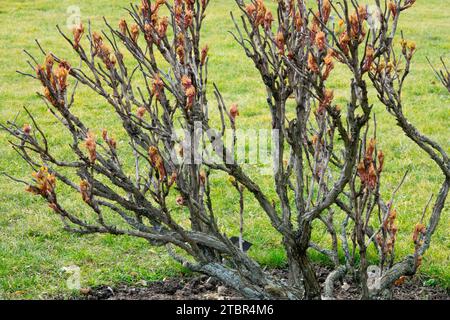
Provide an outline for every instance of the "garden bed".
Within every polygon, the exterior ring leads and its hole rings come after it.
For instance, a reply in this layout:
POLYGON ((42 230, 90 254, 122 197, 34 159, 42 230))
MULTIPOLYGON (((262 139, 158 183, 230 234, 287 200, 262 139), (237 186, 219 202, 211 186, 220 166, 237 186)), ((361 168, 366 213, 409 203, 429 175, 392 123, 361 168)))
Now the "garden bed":
MULTIPOLYGON (((206 276, 198 276, 198 277, 179 279, 174 278, 147 283, 143 282, 138 286, 120 285, 116 287, 104 286, 82 290, 83 294, 77 298, 91 300, 237 300, 242 298, 239 294, 232 289, 223 286, 220 282, 206 276)), ((430 286, 424 285, 424 280, 419 275, 406 280, 402 285, 397 286, 394 290, 394 299, 399 300, 450 300, 450 296, 448 290, 437 286, 430 286)), ((357 300, 360 296, 359 288, 352 282, 351 278, 347 277, 343 283, 337 283, 335 287, 335 295, 338 300, 357 300)), ((317 268, 320 282, 323 283, 330 270, 325 268, 317 268)), ((273 270, 272 272, 278 276, 285 277, 287 273, 283 270, 273 270)))

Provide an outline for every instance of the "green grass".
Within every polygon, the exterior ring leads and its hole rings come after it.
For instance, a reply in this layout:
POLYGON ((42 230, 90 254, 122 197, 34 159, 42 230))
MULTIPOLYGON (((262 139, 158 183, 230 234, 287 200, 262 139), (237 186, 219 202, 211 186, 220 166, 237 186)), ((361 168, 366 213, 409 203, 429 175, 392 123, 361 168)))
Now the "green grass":
MULTIPOLYGON (((143 279, 150 280, 185 274, 185 270, 168 258, 162 250, 148 246, 145 241, 126 237, 100 236, 77 236, 61 231, 60 221, 41 200, 23 192, 23 187, 0 177, 0 298, 40 298, 58 294, 69 295, 61 268, 70 265, 79 265, 82 272, 82 286, 89 286, 125 282, 133 284, 143 279)), ((68 15, 66 11, 73 1, 36 0, 32 2, 16 0, 0 0, 0 121, 11 119, 26 105, 45 126, 55 151, 67 156, 67 135, 63 134, 60 127, 36 97, 35 92, 40 89, 37 83, 16 74, 14 70, 27 68, 22 50, 27 49, 37 54, 33 41, 37 37, 44 47, 70 60, 73 56, 67 45, 60 40, 55 25, 65 26, 68 15)), ((439 142, 449 151, 450 97, 437 82, 426 61, 427 56, 437 63, 439 56, 450 53, 450 0, 420 1, 403 16, 401 26, 406 38, 414 40, 419 47, 405 91, 404 104, 408 117, 421 131, 439 142)), ((210 45, 210 82, 216 82, 227 101, 239 103, 241 114, 238 124, 242 127, 267 127, 269 117, 264 100, 264 88, 250 61, 243 56, 241 50, 226 31, 233 29, 228 12, 235 9, 233 0, 213 0, 207 18, 203 41, 210 45)), ((438 170, 417 147, 406 138, 380 105, 375 105, 379 126, 378 140, 386 155, 386 168, 383 192, 388 196, 408 168, 411 172, 396 201, 398 207, 400 232, 397 253, 401 256, 412 252, 411 233, 430 194, 437 193, 442 177, 438 170)), ((269 222, 253 199, 246 197, 247 238, 255 244, 250 254, 263 264, 274 267, 283 265, 285 260, 278 235, 271 230, 269 222)), ((450 270, 449 211, 447 206, 431 247, 425 257, 421 272, 445 286, 450 287, 450 270)), ((108 106, 82 87, 75 106, 76 113, 96 130, 106 127, 121 137, 119 127, 108 106)), ((93 29, 102 28, 101 16, 107 16, 111 22, 127 15, 122 9, 129 2, 114 0, 86 0, 79 2, 83 21, 92 20, 93 29)), ((224 217, 221 223, 231 235, 236 232, 238 202, 235 194, 226 187, 226 179, 216 178, 213 192, 218 196, 214 207, 224 217)), ((8 146, 6 134, 0 133, 0 171, 6 171, 18 177, 29 177, 30 171, 8 146)), ((348 94, 348 84, 336 76, 330 81, 338 99, 343 100, 348 94)), ((78 205, 79 196, 70 194, 63 201, 72 210, 85 210, 78 205)), ((266 177, 260 181, 264 189, 271 193, 271 180, 266 177)), ((323 243, 327 243, 319 231, 313 237, 323 243)), ((319 254, 313 254, 314 259, 326 262, 319 254)), ((18 121, 24 119, 22 111, 18 121)))

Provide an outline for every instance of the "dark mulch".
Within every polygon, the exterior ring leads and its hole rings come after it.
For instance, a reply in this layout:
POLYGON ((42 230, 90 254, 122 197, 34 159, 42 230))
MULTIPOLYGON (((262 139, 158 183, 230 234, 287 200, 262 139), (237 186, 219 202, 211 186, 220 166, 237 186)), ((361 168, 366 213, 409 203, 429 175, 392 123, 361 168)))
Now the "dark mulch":
MULTIPOLYGON (((78 298, 92 300, 238 300, 243 298, 237 292, 224 286, 217 280, 203 276, 193 278, 171 279, 147 283, 144 281, 137 286, 133 286, 123 285, 111 288, 107 286, 103 286, 95 288, 81 289, 82 295, 78 298)), ((438 287, 424 285, 424 280, 417 276, 408 279, 401 285, 394 288, 394 299, 399 300, 450 300, 450 296, 448 290, 438 287)), ((341 283, 337 283, 335 289, 335 295, 338 300, 355 300, 360 298, 360 291, 351 278, 347 278, 341 283)), ((323 283, 329 271, 327 268, 317 267, 319 281, 323 283)), ((282 270, 272 270, 273 274, 278 277, 286 277, 286 271, 282 270)))
POLYGON ((146 285, 134 286, 122 285, 112 288, 108 286, 103 286, 95 288, 82 290, 82 294, 81 299, 96 300, 237 300, 243 298, 232 289, 225 287, 217 280, 203 276, 183 279, 168 279, 164 281, 160 281, 150 282, 146 285))

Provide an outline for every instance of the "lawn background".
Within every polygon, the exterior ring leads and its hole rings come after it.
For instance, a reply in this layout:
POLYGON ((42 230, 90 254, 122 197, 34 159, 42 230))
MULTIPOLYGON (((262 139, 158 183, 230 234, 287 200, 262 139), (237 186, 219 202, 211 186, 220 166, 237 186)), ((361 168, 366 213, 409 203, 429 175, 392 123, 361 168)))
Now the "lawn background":
MULTIPOLYGON (((159 249, 149 247, 145 241, 124 237, 119 238, 107 235, 76 236, 62 231, 60 221, 41 200, 23 192, 23 187, 0 177, 0 298, 42 298, 56 294, 69 295, 61 268, 75 264, 81 268, 83 287, 105 284, 113 285, 124 282, 131 284, 181 275, 186 272, 159 249)), ((54 25, 66 26, 68 6, 80 6, 83 21, 91 20, 94 31, 102 28, 102 15, 114 23, 127 15, 122 8, 128 5, 128 1, 106 0, 62 1, 39 0, 33 1, 0 0, 0 121, 11 119, 25 106, 35 113, 50 135, 52 145, 65 156, 67 142, 66 137, 34 93, 40 89, 38 83, 14 73, 18 69, 26 70, 26 58, 21 50, 26 49, 38 54, 33 39, 38 38, 44 47, 69 60, 73 57, 66 43, 61 41, 54 25)), ((449 137, 450 97, 444 88, 439 85, 426 61, 427 55, 435 63, 442 54, 450 62, 450 0, 419 1, 403 15, 400 26, 406 38, 416 42, 418 49, 405 90, 404 104, 407 116, 421 131, 441 143, 446 150, 450 151, 449 137)), ((227 32, 233 28, 228 12, 235 9, 234 0, 212 0, 204 31, 204 42, 210 46, 209 82, 216 82, 227 101, 239 103, 241 115, 239 122, 241 127, 267 127, 269 116, 264 100, 264 89, 251 64, 227 32)), ((386 155, 386 169, 383 191, 388 196, 408 168, 411 172, 396 200, 399 216, 399 246, 397 250, 399 256, 413 252, 411 233, 430 194, 437 193, 442 177, 435 165, 414 145, 406 139, 380 105, 376 104, 375 108, 379 125, 378 140, 386 155)), ((250 253, 263 264, 273 267, 283 266, 284 256, 278 235, 271 231, 267 220, 254 201, 249 196, 246 208, 248 239, 256 244, 250 253)), ((449 259, 450 255, 449 227, 450 219, 447 205, 430 249, 424 258, 421 273, 432 279, 427 284, 437 283, 450 287, 449 259)), ((81 87, 75 107, 76 113, 96 130, 106 127, 112 132, 119 127, 108 105, 81 87)), ((235 194, 226 187, 226 179, 217 179, 215 192, 218 197, 215 207, 225 217, 223 224, 231 234, 236 231, 238 203, 235 194)), ((9 147, 5 133, 0 133, 0 171, 6 171, 19 177, 29 177, 30 172, 9 147)), ((348 85, 335 76, 330 82, 339 101, 348 96, 348 85)), ((76 210, 79 197, 70 195, 65 201, 71 210, 76 210)), ((264 189, 271 190, 270 178, 262 181, 264 189)), ((321 233, 316 231, 314 237, 321 242, 321 233)), ((319 255, 314 254, 315 259, 326 262, 319 255)))

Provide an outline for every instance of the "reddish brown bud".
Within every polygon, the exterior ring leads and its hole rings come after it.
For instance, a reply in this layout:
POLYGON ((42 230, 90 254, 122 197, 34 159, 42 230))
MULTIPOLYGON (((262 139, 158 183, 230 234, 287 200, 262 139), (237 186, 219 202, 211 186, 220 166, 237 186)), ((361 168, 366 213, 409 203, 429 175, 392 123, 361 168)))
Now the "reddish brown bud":
POLYGON ((232 104, 230 108, 230 117, 231 117, 234 122, 236 118, 236 117, 240 115, 239 114, 238 105, 236 104, 232 104))
POLYGON ((192 10, 186 10, 185 14, 184 19, 185 28, 189 28, 192 25, 193 17, 194 14, 192 10))
POLYGON ((250 4, 247 4, 245 10, 246 12, 249 16, 253 16, 256 10, 256 8, 254 4, 252 3, 248 3, 250 4))
POLYGON ((73 47, 78 50, 80 42, 82 37, 84 33, 84 28, 83 24, 79 23, 81 24, 73 29, 74 42, 73 47))
POLYGON ((331 11, 331 5, 329 0, 323 0, 322 3, 322 17, 323 23, 327 23, 329 19, 331 11))
POLYGON ((54 191, 56 186, 56 178, 54 174, 50 174, 47 167, 41 167, 38 172, 31 173, 35 181, 35 186, 27 186, 26 191, 36 195, 41 195, 47 199, 54 191))
POLYGON ((350 38, 347 32, 348 31, 344 31, 339 38, 339 44, 342 49, 344 53, 344 54, 348 55, 349 51, 349 47, 348 46, 350 42, 350 38))
POLYGON ((208 53, 209 49, 208 45, 206 45, 202 48, 201 55, 201 64, 202 66, 205 65, 206 60, 208 53))
POLYGON ((140 32, 139 30, 139 26, 137 24, 133 24, 131 27, 130 31, 132 40, 136 43, 139 36, 140 32))
POLYGON ((272 26, 272 24, 274 20, 272 13, 269 11, 267 11, 264 18, 264 27, 266 30, 270 30, 272 26))
POLYGON ((420 235, 422 235, 426 233, 426 227, 423 223, 419 223, 415 225, 413 235, 413 241, 416 245, 419 244, 420 235))
POLYGON ((363 70, 363 72, 366 72, 370 70, 371 69, 374 57, 374 50, 372 46, 370 45, 368 45, 366 51, 364 63, 363 70))
POLYGON ((325 49, 326 45, 326 36, 324 32, 321 31, 316 34, 315 41, 316 44, 319 49, 319 50, 323 51, 325 49))
POLYGON ((375 148, 376 144, 376 140, 373 138, 371 138, 369 142, 369 144, 366 151, 366 156, 365 156, 368 161, 372 161, 375 148))
POLYGON ((24 125, 22 129, 25 135, 30 135, 31 131, 31 126, 28 124, 24 124, 24 125))
POLYGON ((164 87, 164 84, 162 80, 159 75, 156 75, 153 81, 152 86, 152 95, 153 93, 158 100, 162 92, 164 87))
POLYGON ((196 90, 192 83, 192 81, 189 76, 185 75, 181 78, 182 85, 184 88, 187 101, 186 109, 191 109, 194 103, 196 94, 196 90))
POLYGON ((405 276, 402 276, 394 282, 394 285, 396 286, 400 286, 405 283, 406 278, 405 276))
POLYGON ((300 31, 303 24, 303 20, 301 15, 299 14, 301 13, 296 13, 295 18, 295 25, 296 31, 300 31))
POLYGON ((139 107, 137 110, 137 116, 139 119, 143 119, 144 115, 145 115, 146 109, 145 107, 139 107))
POLYGON ((106 129, 102 129, 102 137, 104 141, 106 141, 108 137, 107 130, 106 129))
POLYGON ((206 184, 206 180, 207 176, 205 171, 203 170, 201 170, 199 175, 200 177, 200 181, 202 185, 205 185, 206 184))
POLYGON ((324 89, 323 93, 323 97, 319 105, 318 113, 323 113, 327 107, 328 108, 330 106, 334 98, 334 91, 330 89, 324 89))
POLYGON ((89 158, 92 164, 93 163, 96 161, 96 144, 95 137, 91 131, 89 131, 85 140, 85 146, 88 151, 89 155, 89 158))
POLYGON ((172 174, 168 185, 171 186, 176 182, 177 178, 177 173, 175 170, 172 174))
POLYGON ((324 58, 325 69, 322 75, 322 79, 325 80, 328 78, 331 72, 334 68, 333 58, 334 54, 333 48, 332 50, 331 48, 327 50, 327 54, 324 58))
POLYGON ((176 52, 179 58, 180 63, 183 64, 184 64, 185 52, 185 50, 183 45, 179 45, 178 47, 177 45, 176 52))
POLYGON ((381 172, 383 171, 384 165, 384 154, 381 149, 380 151, 379 149, 378 153, 377 158, 378 156, 378 171, 381 172))
POLYGON ((163 17, 159 25, 158 29, 158 33, 161 38, 165 37, 166 35, 169 23, 168 17, 163 17))
POLYGON ((45 62, 45 67, 47 75, 47 77, 51 78, 51 74, 53 67, 54 63, 54 59, 52 54, 50 53, 46 55, 45 62))
POLYGON ((121 19, 119 23, 119 28, 120 32, 124 35, 126 35, 127 31, 127 25, 126 21, 127 20, 121 19))
POLYGON ((164 180, 166 176, 166 172, 164 164, 164 161, 161 156, 158 149, 154 146, 151 146, 148 151, 151 164, 153 168, 157 170, 159 176, 159 180, 162 181, 164 180))
POLYGON ((102 137, 104 141, 108 144, 110 148, 115 150, 117 147, 117 143, 114 138, 109 137, 108 133, 106 129, 103 129, 102 132, 102 137))
POLYGON ((282 32, 278 32, 276 37, 275 39, 276 45, 278 49, 280 55, 283 55, 285 51, 285 41, 284 36, 282 32))
POLYGON ((61 63, 60 63, 58 68, 57 68, 55 72, 55 76, 59 85, 61 90, 64 91, 67 87, 68 86, 67 81, 68 76, 70 71, 70 67, 67 63, 63 62, 61 63))
POLYGON ((319 68, 315 58, 313 54, 310 52, 308 56, 308 69, 312 72, 317 73, 319 72, 319 68))
POLYGON ((392 1, 390 1, 388 5, 388 7, 394 19, 397 15, 397 8, 396 4, 392 1))
POLYGON ((90 203, 91 201, 91 187, 88 181, 86 180, 82 180, 80 183, 79 187, 80 189, 80 193, 82 197, 82 200, 86 203, 90 203))

